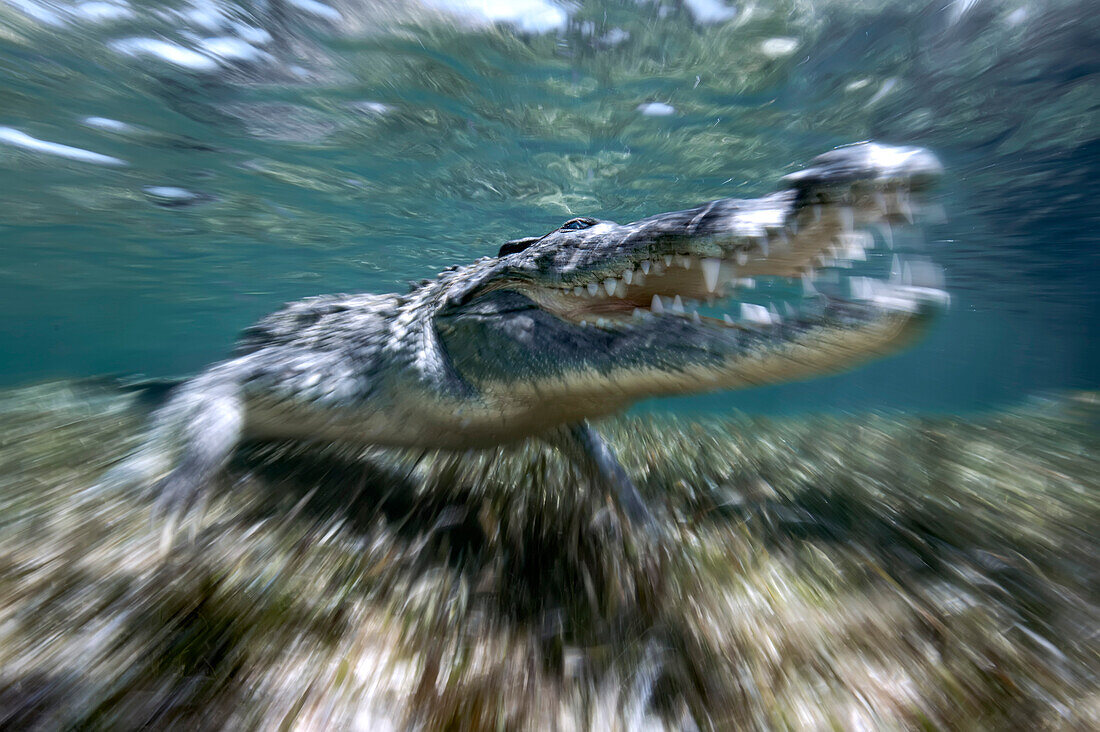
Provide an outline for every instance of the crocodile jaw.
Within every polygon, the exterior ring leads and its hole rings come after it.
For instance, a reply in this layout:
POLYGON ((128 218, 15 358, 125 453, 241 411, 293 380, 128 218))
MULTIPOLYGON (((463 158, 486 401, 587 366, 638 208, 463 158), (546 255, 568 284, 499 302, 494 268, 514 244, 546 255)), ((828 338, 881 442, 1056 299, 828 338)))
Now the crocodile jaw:
MULTIPOLYGON (((532 347, 521 353, 514 347, 482 348, 459 346, 458 340, 443 336, 454 345, 450 356, 480 395, 478 403, 464 410, 464 428, 500 429, 505 433, 535 434, 547 426, 616 413, 642 399, 657 396, 682 395, 789 382, 838 373, 904 348, 924 333, 943 301, 898 287, 889 307, 873 302, 829 301, 818 315, 762 327, 714 327, 679 316, 658 316, 660 337, 639 329, 619 332, 589 325, 571 339, 542 340, 537 326, 527 330, 532 347), (487 362, 504 353, 507 371, 484 368, 487 362)), ((462 342, 473 345, 470 331, 464 331, 462 342)), ((529 317, 537 323, 539 309, 534 308, 529 317)))
POLYGON ((554 231, 525 250, 493 262, 494 272, 436 321, 455 369, 481 393, 486 415, 495 420, 515 410, 533 410, 548 420, 559 421, 614 412, 641 398, 783 382, 834 373, 900 349, 922 332, 932 314, 948 302, 939 270, 923 261, 906 262, 886 254, 897 227, 911 225, 923 209, 922 194, 940 172, 938 161, 924 150, 867 144, 838 150, 816 159, 810 168, 788 177, 789 189, 750 202, 726 199, 624 225, 601 221, 582 231, 554 231), (769 303, 762 291, 781 293, 769 303))
MULTIPOLYGON (((764 341, 734 349, 718 362, 708 360, 685 364, 679 368, 625 368, 605 372, 592 368, 572 371, 534 386, 522 383, 510 385, 511 394, 506 398, 524 401, 538 398, 573 399, 585 404, 585 417, 613 414, 640 399, 655 396, 687 395, 711 391, 740 389, 816 378, 849 370, 867 361, 896 352, 920 337, 932 319, 925 313, 882 312, 864 321, 857 327, 842 327, 826 324, 789 339, 776 338, 771 342, 764 341)), ((504 394, 495 394, 495 401, 504 401, 504 394)))

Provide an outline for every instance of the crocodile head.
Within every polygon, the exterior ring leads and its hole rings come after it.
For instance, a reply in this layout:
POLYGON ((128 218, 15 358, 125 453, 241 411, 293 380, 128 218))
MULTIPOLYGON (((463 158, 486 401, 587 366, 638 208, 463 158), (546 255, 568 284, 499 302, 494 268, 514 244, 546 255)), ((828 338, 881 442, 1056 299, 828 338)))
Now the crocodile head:
POLYGON ((920 333, 934 311, 947 302, 938 271, 929 262, 901 262, 891 251, 896 226, 912 224, 924 205, 922 197, 943 171, 935 156, 923 149, 862 143, 833 150, 813 160, 807 168, 786 177, 780 191, 754 200, 721 199, 687 210, 659 214, 626 225, 583 217, 571 220, 546 235, 507 242, 496 256, 450 276, 434 322, 443 348, 460 377, 481 395, 490 410, 528 409, 554 413, 554 420, 610 413, 640 398, 789 381, 839 371, 902 347, 920 333))

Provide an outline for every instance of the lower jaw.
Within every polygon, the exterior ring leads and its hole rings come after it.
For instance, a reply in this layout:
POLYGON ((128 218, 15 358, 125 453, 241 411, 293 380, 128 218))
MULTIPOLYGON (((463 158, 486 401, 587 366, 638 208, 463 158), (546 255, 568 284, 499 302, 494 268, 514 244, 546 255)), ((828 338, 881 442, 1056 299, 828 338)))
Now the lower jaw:
POLYGON ((642 399, 754 387, 815 378, 855 368, 869 360, 895 353, 922 335, 932 311, 909 312, 834 301, 827 303, 819 319, 791 319, 771 327, 697 328, 683 318, 658 329, 636 328, 637 341, 631 347, 629 331, 621 331, 623 339, 616 348, 617 353, 649 354, 621 366, 611 362, 580 364, 544 379, 513 381, 496 398, 518 405, 556 403, 582 406, 586 416, 612 413, 642 399))
POLYGON ((867 312, 851 314, 852 320, 846 323, 839 317, 815 324, 799 321, 738 334, 744 345, 742 352, 727 358, 720 368, 688 368, 684 370, 685 379, 675 393, 686 394, 723 389, 735 389, 792 382, 832 375, 859 367, 868 361, 896 353, 923 335, 929 320, 926 314, 875 309, 867 312))

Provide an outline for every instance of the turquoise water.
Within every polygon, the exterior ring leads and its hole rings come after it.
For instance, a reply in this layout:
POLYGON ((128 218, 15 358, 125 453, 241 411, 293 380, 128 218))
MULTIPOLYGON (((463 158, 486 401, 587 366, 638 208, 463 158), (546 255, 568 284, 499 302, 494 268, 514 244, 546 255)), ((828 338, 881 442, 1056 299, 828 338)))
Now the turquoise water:
POLYGON ((924 343, 844 376, 756 391, 659 403, 660 409, 785 411, 884 408, 961 411, 1014 403, 1046 391, 1100 387, 1097 182, 1100 178, 1100 23, 1091 2, 958 1, 954 2, 556 2, 545 0, 179 2, 0 0, 0 384, 20 384, 59 376, 186 375, 227 354, 238 331, 284 301, 330 291, 397 291, 445 266, 493 253, 507 239, 543 232, 578 214, 624 221, 725 196, 755 196, 772 190, 780 176, 833 145, 869 138, 934 148, 949 169, 939 199, 948 217, 898 245, 943 264, 953 304, 924 343))

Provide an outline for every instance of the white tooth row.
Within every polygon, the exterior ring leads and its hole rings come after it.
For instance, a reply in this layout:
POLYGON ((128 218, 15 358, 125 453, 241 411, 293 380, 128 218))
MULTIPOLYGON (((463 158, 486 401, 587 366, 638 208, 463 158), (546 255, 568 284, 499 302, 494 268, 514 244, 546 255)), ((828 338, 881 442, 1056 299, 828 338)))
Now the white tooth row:
MULTIPOLYGON (((663 258, 669 267, 675 264, 689 271, 698 264, 707 293, 716 293, 721 283, 727 284, 733 287, 752 288, 756 285, 752 278, 737 278, 735 264, 729 260, 708 257, 703 258, 681 255, 668 255, 663 258)), ((597 296, 601 289, 609 296, 625 297, 627 286, 644 286, 646 277, 649 273, 660 274, 665 268, 661 263, 644 260, 639 264, 637 269, 627 269, 618 277, 608 277, 600 283, 593 282, 562 290, 577 296, 597 296)), ((736 261, 741 264, 747 263, 747 252, 739 251, 736 256, 736 261)))
MULTIPOLYGON (((941 223, 947 219, 942 205, 917 203, 912 200, 908 188, 902 185, 892 190, 878 190, 871 193, 878 216, 870 215, 864 223, 878 227, 882 231, 884 240, 892 248, 893 233, 886 216, 899 215, 909 224, 915 223, 917 213, 933 223, 941 223)), ((856 211, 849 205, 835 205, 834 211, 842 236, 854 233, 856 224, 856 211)), ((822 219, 823 207, 819 204, 814 204, 809 207, 809 214, 812 222, 817 223, 822 219)), ((793 219, 790 223, 791 229, 797 229, 797 222, 793 219)))
MULTIPOLYGON (((732 260, 713 257, 701 258, 683 255, 665 255, 658 261, 643 260, 636 269, 627 269, 618 277, 609 277, 602 281, 602 287, 608 296, 625 297, 627 285, 641 286, 645 284, 645 277, 652 272, 657 275, 675 264, 689 271, 698 263, 703 279, 703 283, 708 293, 716 293, 723 284, 738 288, 753 288, 755 283, 751 278, 740 278, 736 276, 737 267, 746 265, 749 258, 748 251, 743 249, 736 252, 732 260)), ((852 261, 866 261, 868 249, 874 248, 874 239, 869 232, 853 229, 853 213, 849 207, 839 207, 842 231, 835 238, 835 242, 815 257, 814 264, 822 266, 837 266, 850 267, 852 261)), ((575 296, 596 296, 601 288, 600 283, 588 283, 587 286, 574 286, 571 291, 575 296)), ((888 223, 880 221, 878 225, 885 242, 890 249, 893 245, 893 233, 888 223)), ((755 241, 763 256, 767 257, 769 250, 769 238, 761 236, 755 241)))
MULTIPOLYGON (((909 188, 905 185, 900 185, 890 190, 877 190, 872 193, 873 200, 880 216, 884 217, 894 213, 901 215, 910 224, 915 223, 915 209, 928 216, 934 223, 941 223, 944 219, 944 213, 942 207, 935 204, 926 205, 916 204, 911 200, 909 188)), ((836 208, 843 232, 850 232, 854 227, 854 210, 849 206, 841 205, 836 208)), ((814 223, 819 221, 821 216, 821 207, 815 203, 811 209, 814 223)))
MULTIPOLYGON (((634 268, 624 270, 619 277, 608 277, 600 283, 593 282, 562 290, 577 296, 597 296, 601 289, 609 296, 624 298, 627 293, 627 286, 644 286, 647 274, 659 275, 667 268, 675 266, 690 270, 698 263, 707 293, 717 293, 721 286, 751 289, 756 285, 752 278, 740 278, 736 276, 738 266, 744 266, 749 260, 748 250, 742 249, 736 252, 732 260, 713 257, 700 258, 686 255, 665 255, 659 260, 643 260, 634 268)), ((853 261, 866 261, 867 250, 874 247, 874 239, 869 232, 854 229, 854 214, 850 207, 842 206, 837 209, 842 229, 833 242, 815 257, 814 264, 826 267, 835 266, 850 267, 853 261)), ((893 248, 893 232, 888 222, 880 221, 877 225, 888 248, 893 248)), ((769 240, 766 235, 756 238, 755 243, 765 258, 769 251, 769 240)), ((809 278, 813 278, 813 270, 809 269, 809 278)))
MULTIPOLYGON (((741 303, 740 322, 744 325, 761 327, 781 323, 782 319, 774 305, 767 307, 749 303, 741 303)), ((672 303, 666 309, 664 305, 656 304, 651 309, 635 308, 632 315, 635 320, 646 320, 669 313, 687 318, 687 314, 682 303, 678 304, 672 303)), ((592 324, 600 328, 607 328, 612 325, 611 321, 603 317, 598 317, 593 323, 586 320, 580 320, 580 326, 587 326, 592 324)), ((739 324, 728 314, 723 314, 723 320, 726 326, 734 327, 739 324)), ((693 309, 690 314, 692 321, 697 324, 701 324, 702 320, 697 310, 693 309)), ((677 295, 675 301, 681 300, 677 295)))
MULTIPOLYGON (((636 319, 643 319, 668 314, 676 316, 690 316, 695 323, 701 323, 701 317, 697 310, 699 302, 689 300, 686 304, 679 295, 670 298, 654 295, 649 308, 635 308, 632 315, 636 319)), ((774 304, 768 307, 750 303, 741 303, 740 310, 740 321, 745 324, 756 326, 779 324, 782 320, 774 304)), ((723 319, 726 325, 733 326, 737 324, 728 314, 724 314, 723 319)))
POLYGON ((943 290, 944 280, 942 269, 930 262, 921 260, 905 261, 894 255, 888 280, 884 281, 865 277, 849 277, 848 281, 851 297, 855 300, 869 301, 888 309, 913 311, 917 309, 921 301, 933 301, 945 305, 950 304, 950 295, 943 290))
POLYGON ((888 281, 884 281, 862 277, 852 277, 849 282, 852 299, 871 302, 884 309, 914 312, 920 308, 922 302, 935 302, 945 306, 950 304, 950 295, 941 289, 933 287, 917 286, 906 283, 904 277, 900 281, 892 278, 888 281))
MULTIPOLYGON (((677 315, 685 315, 687 312, 684 301, 679 294, 672 298, 664 297, 654 294, 651 302, 649 311, 656 315, 660 315, 667 312, 677 315)), ((695 309, 700 304, 696 301, 689 300, 687 304, 692 308, 692 313, 697 314, 695 309)), ((644 313, 644 309, 639 308, 635 308, 634 314, 644 313)))
MULTIPOLYGON (((875 239, 869 231, 863 230, 844 229, 834 237, 833 243, 827 246, 814 257, 814 265, 829 267, 837 266, 849 269, 854 261, 867 261, 867 250, 875 248, 875 239)), ((887 249, 893 249, 894 243, 893 229, 887 221, 880 221, 874 224, 880 234, 887 249)), ((842 227, 847 225, 842 222, 842 227)))

